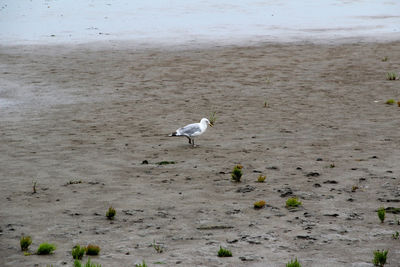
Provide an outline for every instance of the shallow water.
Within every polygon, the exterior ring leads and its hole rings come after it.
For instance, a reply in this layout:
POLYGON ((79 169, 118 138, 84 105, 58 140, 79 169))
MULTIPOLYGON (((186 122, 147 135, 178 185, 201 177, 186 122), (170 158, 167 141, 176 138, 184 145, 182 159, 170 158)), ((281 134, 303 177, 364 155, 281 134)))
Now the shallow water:
POLYGON ((300 1, 222 0, 218 1, 206 0, 187 0, 177 1, 155 0, 148 1, 136 0, 77 1, 71 0, 56 1, 48 0, 1 0, 0 5, 0 43, 5 44, 56 43, 80 43, 104 40, 129 40, 148 43, 177 43, 212 42, 233 43, 241 40, 262 41, 278 41, 309 40, 362 37, 375 39, 386 38, 397 39, 400 35, 400 1, 391 0, 383 1, 346 1, 332 0, 312 1, 308 0, 300 1))

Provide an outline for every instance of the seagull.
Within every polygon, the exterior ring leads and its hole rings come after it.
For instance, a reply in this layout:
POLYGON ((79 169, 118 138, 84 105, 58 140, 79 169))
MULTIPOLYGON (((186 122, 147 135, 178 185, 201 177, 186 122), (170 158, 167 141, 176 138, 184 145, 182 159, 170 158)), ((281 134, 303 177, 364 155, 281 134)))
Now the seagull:
POLYGON ((206 131, 207 127, 207 125, 213 126, 207 118, 202 118, 200 122, 201 123, 193 123, 185 126, 178 129, 173 133, 168 136, 184 136, 188 138, 189 140, 189 144, 191 144, 193 148, 194 146, 194 137, 196 137, 202 134, 206 131))

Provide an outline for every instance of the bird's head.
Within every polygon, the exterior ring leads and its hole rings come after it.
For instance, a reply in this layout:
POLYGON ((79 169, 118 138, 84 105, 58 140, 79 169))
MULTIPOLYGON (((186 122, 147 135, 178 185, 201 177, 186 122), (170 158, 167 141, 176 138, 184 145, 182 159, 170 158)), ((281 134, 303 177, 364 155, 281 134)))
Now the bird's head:
POLYGON ((213 125, 207 118, 203 118, 201 121, 201 123, 205 122, 211 127, 213 127, 213 125))

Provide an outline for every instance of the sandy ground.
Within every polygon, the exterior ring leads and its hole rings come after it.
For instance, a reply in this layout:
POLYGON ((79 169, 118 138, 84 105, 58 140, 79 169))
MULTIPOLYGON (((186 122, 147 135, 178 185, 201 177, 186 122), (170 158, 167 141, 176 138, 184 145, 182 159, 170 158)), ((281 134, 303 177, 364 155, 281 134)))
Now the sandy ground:
POLYGON ((373 250, 389 249, 387 266, 400 266, 400 242, 391 235, 400 230, 399 215, 388 212, 384 223, 380 223, 375 210, 382 206, 400 208, 400 107, 385 104, 387 99, 400 100, 400 81, 388 81, 385 77, 386 71, 400 71, 400 42, 384 43, 360 43, 342 44, 264 44, 256 46, 172 49, 145 49, 126 42, 118 45, 32 46, 0 47, 0 266, 71 266, 73 261, 70 252, 75 244, 98 244, 102 252, 91 260, 106 266, 131 266, 143 260, 150 266, 283 266, 296 256, 303 266, 372 266, 373 250), (177 128, 208 116, 212 110, 217 112, 217 124, 197 140, 198 147, 191 148, 186 139, 166 137, 177 128), (55 254, 47 256, 24 256, 19 247, 20 235, 31 235, 33 240, 30 250, 35 251, 41 242, 50 242, 58 245, 55 254), (230 178, 231 169, 238 163, 243 165, 242 183, 233 183, 230 178), (303 207, 292 211, 284 207, 289 196, 298 196, 303 207), (231 249, 233 258, 218 258, 217 252, 220 246, 231 249), (118 212, 114 221, 107 220, 105 213, 109 206, 114 206, 118 212), (253 202, 264 199, 268 205, 260 210, 253 209, 253 202), (267 175, 266 183, 256 183, 259 174, 267 175), (151 245, 155 241, 164 251, 159 254, 151 245), (37 194, 32 194, 32 183, 37 182, 37 194), (176 161, 169 165, 157 165, 161 161, 176 161))

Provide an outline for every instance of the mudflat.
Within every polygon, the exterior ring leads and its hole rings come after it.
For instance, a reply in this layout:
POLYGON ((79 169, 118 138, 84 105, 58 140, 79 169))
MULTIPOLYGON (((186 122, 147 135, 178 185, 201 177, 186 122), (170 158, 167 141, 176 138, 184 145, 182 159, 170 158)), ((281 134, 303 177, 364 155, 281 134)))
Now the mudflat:
POLYGON ((72 266, 71 248, 75 245, 100 245, 100 255, 91 257, 92 262, 108 266, 133 266, 143 260, 150 266, 282 266, 296 257, 303 266, 372 266, 373 250, 389 249, 387 266, 397 266, 400 261, 400 240, 392 237, 399 230, 400 186, 400 106, 385 104, 388 99, 400 100, 400 80, 386 80, 386 73, 400 71, 400 42, 354 42, 330 44, 295 43, 267 43, 250 46, 236 46, 169 48, 145 48, 126 43, 115 45, 1 46, 0 54, 0 266, 72 266), (197 147, 192 148, 185 138, 167 137, 178 128, 209 116, 214 110, 217 116, 216 125, 196 140, 197 147), (34 239, 29 251, 35 252, 40 243, 49 242, 58 247, 50 256, 24 255, 19 246, 21 235, 29 235, 34 239), (232 182, 231 170, 238 164, 243 165, 241 182, 232 182), (286 199, 296 196, 302 205, 292 210, 285 207, 286 199), (225 258, 216 256, 220 247, 229 249, 234 256, 225 258), (116 209, 115 220, 108 220, 105 215, 110 205, 116 209), (387 208, 385 221, 381 223, 377 215, 379 207, 387 208), (263 209, 254 209, 254 202, 262 200, 267 203, 263 209), (256 182, 259 175, 267 176, 264 183, 256 182))

